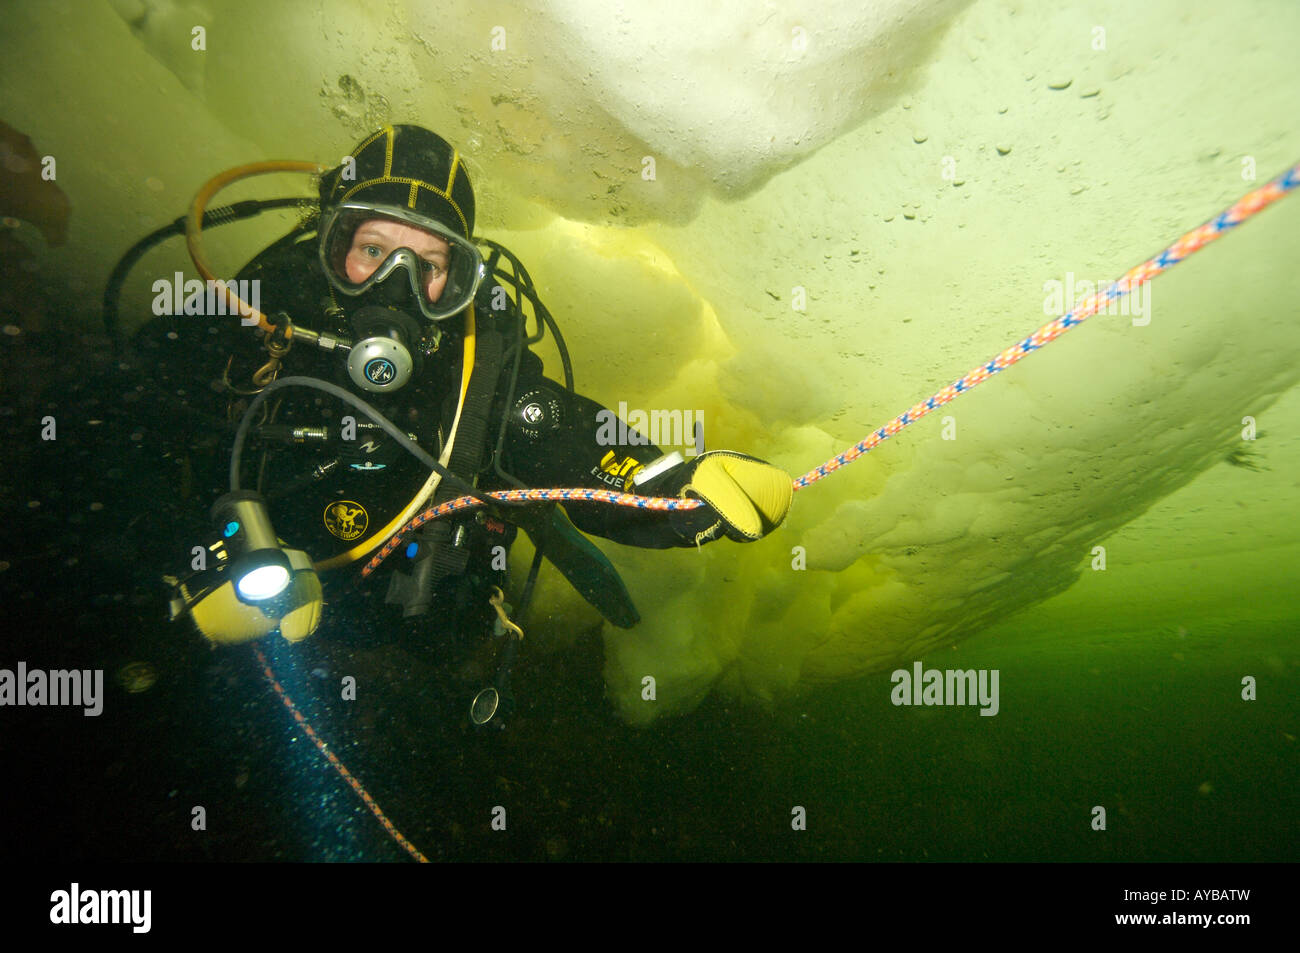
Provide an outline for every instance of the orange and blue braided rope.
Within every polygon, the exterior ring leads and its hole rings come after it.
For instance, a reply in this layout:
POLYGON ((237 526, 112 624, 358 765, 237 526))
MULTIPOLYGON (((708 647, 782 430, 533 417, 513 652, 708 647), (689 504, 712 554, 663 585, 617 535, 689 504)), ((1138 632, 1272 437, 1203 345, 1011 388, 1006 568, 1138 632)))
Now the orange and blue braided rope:
MULTIPOLYGON (((792 481, 794 491, 804 489, 864 455, 885 440, 1033 353, 1118 299, 1146 283, 1289 193, 1300 183, 1300 162, 1273 180, 1246 195, 1216 217, 1189 232, 1154 257, 1129 270, 1115 282, 1084 299, 1068 313, 1052 321, 874 431, 858 443, 792 481)), ((699 499, 649 497, 588 488, 514 490, 487 492, 486 496, 506 502, 540 502, 591 501, 652 510, 686 510, 703 505, 699 499)), ((404 535, 427 522, 456 511, 482 505, 476 498, 464 495, 418 514, 371 558, 361 572, 364 577, 373 572, 385 558, 400 546, 404 535)))
POLYGON ((1300 182, 1300 162, 1280 176, 1245 196, 1218 216, 1186 234, 1154 257, 1131 269, 1115 282, 1086 298, 1067 314, 1048 323, 1026 338, 892 420, 849 449, 794 480, 795 491, 808 486, 863 455, 891 436, 1054 340, 1109 304, 1144 284, 1293 190, 1300 182))
POLYGON ((360 782, 347 768, 315 731, 279 681, 260 647, 254 646, 254 651, 264 676, 280 699, 292 714, 297 724, 330 764, 349 785, 395 841, 418 862, 428 863, 427 857, 405 838, 387 817, 377 803, 360 782))
MULTIPOLYGON (((1064 334, 1114 301, 1146 283, 1295 189, 1300 182, 1300 162, 1278 177, 1241 198, 1218 216, 1189 232, 1154 257, 1126 272, 1120 279, 1083 300, 1068 313, 1052 321, 868 435, 864 440, 793 481, 793 490, 802 489, 855 461, 885 440, 1064 334)), ((484 495, 507 502, 589 501, 656 510, 692 509, 703 504, 698 499, 656 498, 589 488, 498 490, 484 495)), ((397 843, 421 863, 428 859, 397 830, 370 795, 314 731, 277 680, 262 651, 254 647, 264 675, 311 741, 360 797, 397 843)), ((443 515, 483 504, 472 496, 461 496, 417 515, 374 555, 361 573, 367 576, 401 544, 403 534, 443 515)))

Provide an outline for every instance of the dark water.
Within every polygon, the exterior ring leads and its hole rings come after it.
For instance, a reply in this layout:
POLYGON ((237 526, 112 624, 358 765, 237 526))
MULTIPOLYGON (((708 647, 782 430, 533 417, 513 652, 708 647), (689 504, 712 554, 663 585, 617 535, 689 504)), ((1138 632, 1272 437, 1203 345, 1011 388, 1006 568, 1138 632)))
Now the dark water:
MULTIPOLYGON (((570 650, 546 656, 524 651, 514 673, 518 707, 502 731, 474 730, 465 719, 469 699, 482 682, 439 660, 437 623, 415 636, 382 632, 360 617, 333 611, 315 636, 295 648, 274 638, 262 643, 283 685, 317 731, 407 838, 432 860, 1256 861, 1293 859, 1297 842, 1296 741, 1300 720, 1294 626, 1202 629, 1191 634, 1121 633, 1066 641, 1029 623, 926 659, 927 667, 1000 670, 1000 713, 982 718, 974 708, 910 708, 891 705, 888 674, 847 681, 767 711, 710 700, 693 713, 640 731, 619 723, 603 696, 601 640, 586 632, 570 650), (1242 673, 1258 677, 1260 702, 1240 700, 1242 673), (338 698, 343 672, 359 681, 355 703, 338 698), (1106 831, 1090 827, 1095 805, 1106 810, 1106 831), (495 808, 505 808, 506 830, 491 829, 495 808), (806 811, 806 830, 791 829, 794 809, 806 811)), ((409 858, 314 747, 264 680, 250 646, 210 649, 188 622, 166 622, 161 554, 149 546, 183 488, 173 475, 136 470, 140 409, 105 342, 90 338, 25 335, 4 338, 6 471, 3 484, 5 667, 104 669, 104 714, 90 719, 78 709, 8 708, 0 737, 7 823, 0 825, 0 854, 9 859, 214 861, 401 861, 409 858), (113 677, 128 662, 151 665, 158 681, 145 692, 130 694, 113 677), (59 440, 39 440, 40 417, 59 421, 59 440), (192 829, 195 807, 205 810, 206 830, 192 829)))

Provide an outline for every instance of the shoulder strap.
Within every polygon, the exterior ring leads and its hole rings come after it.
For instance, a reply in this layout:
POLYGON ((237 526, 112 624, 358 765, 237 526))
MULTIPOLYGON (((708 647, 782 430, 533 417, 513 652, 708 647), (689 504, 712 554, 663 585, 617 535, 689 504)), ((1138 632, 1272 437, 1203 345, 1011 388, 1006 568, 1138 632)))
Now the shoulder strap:
MULTIPOLYGON (((469 550, 465 524, 468 518, 458 520, 449 518, 436 520, 422 527, 415 535, 421 551, 406 567, 393 571, 385 602, 403 605, 403 616, 422 615, 429 608, 435 581, 464 572, 469 550)), ((501 370, 502 342, 494 322, 477 323, 474 365, 448 467, 456 475, 472 480, 482 467, 492 407, 501 370)), ((461 495, 456 489, 440 484, 429 504, 435 506, 461 495)))

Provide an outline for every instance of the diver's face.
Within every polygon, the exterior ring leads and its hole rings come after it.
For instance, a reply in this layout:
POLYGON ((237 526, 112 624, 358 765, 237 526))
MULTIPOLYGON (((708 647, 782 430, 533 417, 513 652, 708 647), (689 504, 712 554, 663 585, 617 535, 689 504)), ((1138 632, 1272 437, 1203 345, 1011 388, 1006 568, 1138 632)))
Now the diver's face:
POLYGON ((372 219, 364 222, 357 228, 345 260, 345 270, 349 280, 359 283, 367 279, 392 252, 403 247, 413 250, 423 263, 422 283, 429 302, 437 302, 446 284, 450 252, 450 246, 448 242, 428 232, 410 225, 386 219, 372 219))

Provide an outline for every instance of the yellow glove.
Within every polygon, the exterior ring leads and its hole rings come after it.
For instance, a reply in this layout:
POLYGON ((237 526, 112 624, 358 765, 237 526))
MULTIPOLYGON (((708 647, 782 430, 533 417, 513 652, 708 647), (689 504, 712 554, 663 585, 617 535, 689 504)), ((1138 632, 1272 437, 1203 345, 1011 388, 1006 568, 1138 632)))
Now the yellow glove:
POLYGON ((707 529, 696 535, 696 542, 715 538, 721 530, 731 539, 742 542, 757 540, 780 524, 788 513, 792 500, 793 489, 791 476, 779 468, 752 457, 731 451, 709 451, 696 459, 690 481, 682 489, 679 496, 700 498, 711 507, 720 519, 707 529))

